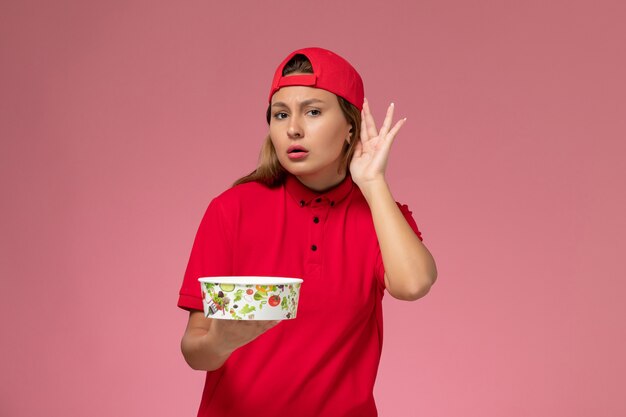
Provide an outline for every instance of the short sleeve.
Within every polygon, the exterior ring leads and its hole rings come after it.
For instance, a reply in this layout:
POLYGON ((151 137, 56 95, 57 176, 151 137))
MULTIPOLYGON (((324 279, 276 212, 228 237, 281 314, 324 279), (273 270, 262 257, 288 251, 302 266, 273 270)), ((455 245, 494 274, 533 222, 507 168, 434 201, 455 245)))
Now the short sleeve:
POLYGON ((225 215, 225 211, 218 201, 214 199, 207 208, 197 231, 179 294, 178 307, 188 310, 203 310, 199 278, 209 276, 226 276, 231 275, 232 267, 232 231, 225 215))
MULTIPOLYGON (((401 204, 396 202, 399 208, 405 219, 420 240, 423 241, 422 234, 413 218, 412 213, 409 209, 407 205, 401 204)), ((376 263, 376 276, 383 288, 385 288, 384 277, 385 271, 381 252, 379 247, 376 263)))

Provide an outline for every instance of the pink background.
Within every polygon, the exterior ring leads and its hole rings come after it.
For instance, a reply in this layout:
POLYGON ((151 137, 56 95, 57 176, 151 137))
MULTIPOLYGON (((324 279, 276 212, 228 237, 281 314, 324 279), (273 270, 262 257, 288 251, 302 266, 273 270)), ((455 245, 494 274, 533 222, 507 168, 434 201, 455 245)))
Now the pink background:
POLYGON ((293 49, 316 44, 344 55, 360 71, 377 121, 390 101, 408 121, 394 144, 388 176, 396 199, 409 205, 439 268, 439 281, 427 297, 411 304, 385 297, 385 344, 375 393, 381 416, 626 416, 623 390, 626 383, 624 278, 626 109, 624 1, 382 1, 250 2, 55 1, 3 1, 0 14, 1 254, 0 309, 1 343, 0 416, 193 416, 199 403, 204 374, 188 369, 178 349, 188 315, 175 307, 177 294, 197 226, 209 200, 254 167, 267 126, 264 119, 269 84, 276 65, 293 49))

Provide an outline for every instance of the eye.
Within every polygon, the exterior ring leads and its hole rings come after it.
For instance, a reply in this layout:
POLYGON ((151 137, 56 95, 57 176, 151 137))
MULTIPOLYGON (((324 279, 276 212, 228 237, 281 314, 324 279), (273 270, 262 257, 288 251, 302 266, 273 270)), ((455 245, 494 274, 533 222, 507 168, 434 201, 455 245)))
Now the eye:
POLYGON ((321 111, 316 109, 312 109, 314 110, 310 110, 309 113, 314 112, 315 112, 317 113, 313 115, 316 116, 317 116, 321 114, 321 111))
POLYGON ((277 112, 279 113, 275 113, 273 116, 275 119, 282 120, 285 118, 279 116, 284 115, 286 115, 286 113, 282 112, 277 112))

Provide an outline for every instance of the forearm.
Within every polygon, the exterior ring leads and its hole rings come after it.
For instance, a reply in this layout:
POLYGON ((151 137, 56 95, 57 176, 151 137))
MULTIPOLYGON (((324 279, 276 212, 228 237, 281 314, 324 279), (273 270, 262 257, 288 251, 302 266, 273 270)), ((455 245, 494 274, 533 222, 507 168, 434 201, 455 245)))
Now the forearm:
POLYGON ((387 291, 396 298, 411 300, 418 299, 427 293, 437 277, 436 265, 432 256, 426 247, 420 240, 407 222, 397 205, 385 180, 381 180, 370 183, 362 189, 370 208, 385 268, 387 291))

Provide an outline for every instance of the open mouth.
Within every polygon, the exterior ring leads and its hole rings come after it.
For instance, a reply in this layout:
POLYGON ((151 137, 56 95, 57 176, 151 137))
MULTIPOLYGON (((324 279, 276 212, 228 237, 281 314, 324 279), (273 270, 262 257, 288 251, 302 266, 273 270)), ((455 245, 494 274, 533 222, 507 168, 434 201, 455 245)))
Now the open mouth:
POLYGON ((308 152, 306 148, 305 148, 301 145, 297 144, 293 144, 295 145, 291 145, 287 150, 287 153, 292 154, 290 153, 303 152, 308 152))
POLYGON ((291 146, 287 151, 288 157, 291 159, 301 159, 307 156, 308 155, 308 151, 304 148, 300 146, 291 146))

